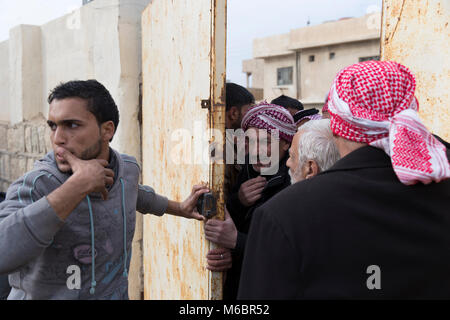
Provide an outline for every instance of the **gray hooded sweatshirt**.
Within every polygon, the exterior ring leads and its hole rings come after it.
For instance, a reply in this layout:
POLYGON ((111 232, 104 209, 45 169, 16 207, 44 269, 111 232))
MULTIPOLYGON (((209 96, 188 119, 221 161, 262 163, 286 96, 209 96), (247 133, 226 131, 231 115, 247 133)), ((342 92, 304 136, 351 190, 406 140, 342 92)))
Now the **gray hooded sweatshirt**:
POLYGON ((135 158, 120 154, 111 149, 115 174, 114 183, 109 191, 108 198, 105 202, 99 194, 94 193, 87 196, 70 215, 65 221, 61 221, 45 197, 65 182, 71 175, 58 171, 53 152, 48 153, 44 158, 36 162, 33 169, 11 185, 7 193, 6 200, 0 204, 0 274, 9 274, 9 280, 12 290, 8 299, 128 299, 128 271, 131 255, 131 245, 135 228, 135 211, 163 216, 168 204, 168 199, 156 194, 152 188, 139 185, 140 170, 135 158))

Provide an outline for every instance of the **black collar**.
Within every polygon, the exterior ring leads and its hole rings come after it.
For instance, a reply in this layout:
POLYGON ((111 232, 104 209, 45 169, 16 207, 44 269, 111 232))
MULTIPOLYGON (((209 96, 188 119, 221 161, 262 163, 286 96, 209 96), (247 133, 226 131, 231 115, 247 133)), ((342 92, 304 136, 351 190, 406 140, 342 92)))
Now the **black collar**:
POLYGON ((323 172, 324 175, 329 172, 338 171, 357 169, 366 168, 373 168, 392 167, 391 160, 389 156, 382 150, 371 146, 364 146, 350 153, 338 161, 328 170, 323 172))

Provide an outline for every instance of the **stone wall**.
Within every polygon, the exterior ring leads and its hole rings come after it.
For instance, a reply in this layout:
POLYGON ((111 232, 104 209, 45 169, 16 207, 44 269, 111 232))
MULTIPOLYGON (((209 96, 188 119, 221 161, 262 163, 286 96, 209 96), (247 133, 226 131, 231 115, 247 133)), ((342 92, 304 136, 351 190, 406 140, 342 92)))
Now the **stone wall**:
POLYGON ((43 116, 39 116, 30 121, 25 122, 14 125, 10 125, 4 122, 0 122, 0 191, 6 192, 10 184, 28 171, 32 169, 34 162, 51 150, 51 144, 49 138, 49 129, 43 116))

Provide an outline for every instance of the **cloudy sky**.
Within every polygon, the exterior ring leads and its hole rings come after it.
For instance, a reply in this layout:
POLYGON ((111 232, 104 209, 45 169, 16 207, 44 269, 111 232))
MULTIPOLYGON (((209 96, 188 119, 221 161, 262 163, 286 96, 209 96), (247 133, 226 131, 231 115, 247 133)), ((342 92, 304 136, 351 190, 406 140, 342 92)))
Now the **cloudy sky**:
MULTIPOLYGON (((287 33, 292 29, 300 28, 306 26, 308 21, 313 25, 319 24, 325 21, 334 20, 344 17, 358 17, 381 9, 382 0, 228 0, 227 48, 227 79, 245 86, 245 76, 242 72, 242 60, 252 58, 252 39, 277 34, 287 33)), ((40 25, 66 14, 81 6, 82 0, 0 0, 0 42, 8 39, 9 29, 19 24, 29 24, 40 25)), ((191 0, 194 4, 196 0, 191 0)))

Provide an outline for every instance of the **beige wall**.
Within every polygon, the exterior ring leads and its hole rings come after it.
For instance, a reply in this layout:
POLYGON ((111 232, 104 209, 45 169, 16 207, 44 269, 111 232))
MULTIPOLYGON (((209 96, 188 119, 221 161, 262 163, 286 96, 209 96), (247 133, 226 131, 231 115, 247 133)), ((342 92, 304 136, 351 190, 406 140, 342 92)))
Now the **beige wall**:
POLYGON ((48 114, 48 103, 46 101, 51 89, 60 83, 72 80, 83 80, 95 77, 92 68, 89 68, 93 61, 92 49, 93 45, 91 37, 91 34, 95 32, 95 24, 83 20, 91 12, 90 8, 83 7, 75 13, 61 17, 42 26, 42 53, 43 77, 42 98, 41 102, 42 112, 45 116, 48 114), (79 18, 81 19, 78 26, 75 21, 79 18), (88 29, 94 29, 92 33, 87 30, 88 29))
MULTIPOLYGON (((264 88, 263 97, 268 100, 283 94, 300 99, 306 108, 322 106, 326 95, 337 72, 348 65, 359 62, 360 57, 380 56, 380 29, 381 13, 373 13, 362 17, 329 22, 314 26, 291 30, 290 33, 255 39, 253 43, 253 59, 243 61, 243 72, 250 72, 258 77, 257 85, 264 88), (293 66, 293 85, 277 86, 277 68, 293 66), (263 68, 256 68, 256 64, 263 60, 263 68), (332 52, 336 53, 334 59, 330 60, 328 55, 332 52), (315 56, 315 62, 309 62, 310 54, 315 56), (262 77, 263 85, 259 82, 262 77)), ((257 88, 253 80, 252 87, 257 88)))
POLYGON ((273 99, 283 94, 292 97, 296 97, 296 57, 295 53, 289 55, 281 56, 277 56, 264 59, 264 98, 269 102, 273 99), (277 86, 277 68, 282 68, 285 67, 293 67, 293 82, 291 85, 287 85, 277 86))
POLYGON ((247 74, 251 74, 251 78, 250 87, 253 88, 263 89, 264 85, 264 60, 262 59, 251 59, 247 60, 243 60, 243 69, 242 71, 247 74))
POLYGON ((29 120, 38 115, 41 110, 39 102, 41 99, 42 73, 41 30, 39 26, 22 25, 10 29, 10 38, 8 42, 9 52, 9 68, 3 72, 9 72, 9 106, 10 110, 9 115, 11 124, 21 123, 24 120, 29 120))
POLYGON ((379 39, 372 40, 306 49, 300 50, 300 59, 299 63, 300 77, 300 92, 297 92, 297 73, 296 52, 288 55, 265 58, 263 71, 264 75, 264 98, 269 101, 279 95, 284 94, 295 98, 299 98, 305 106, 314 107, 320 106, 324 101, 325 96, 331 86, 332 82, 338 71, 347 66, 359 62, 360 57, 380 56, 380 50, 379 39), (293 66, 293 85, 277 86, 277 68, 293 66), (309 56, 315 55, 315 62, 309 62, 309 56), (335 53, 334 59, 328 59, 331 52, 335 53))
POLYGON ((264 58, 273 56, 290 54, 292 52, 289 50, 290 40, 290 34, 282 34, 280 35, 271 36, 263 38, 258 38, 253 40, 253 58, 264 58))
POLYGON ((323 103, 326 95, 330 88, 333 80, 336 75, 342 68, 359 62, 359 57, 380 56, 380 49, 379 40, 371 40, 367 41, 335 45, 316 48, 305 49, 301 51, 300 66, 301 85, 300 100, 306 104, 313 103, 323 103), (315 55, 315 62, 309 62, 309 55, 315 55), (331 52, 335 53, 334 59, 328 59, 331 52))
POLYGON ((5 70, 9 70, 9 50, 8 41, 0 42, 0 70, 4 71, 6 72, 1 72, 0 73, 0 121, 9 122, 9 73, 5 70))
POLYGON ((294 50, 316 47, 327 45, 338 44, 372 39, 380 37, 381 15, 379 12, 374 14, 369 14, 359 18, 343 19, 337 21, 329 22, 318 25, 292 30, 290 31, 289 49, 294 50))

